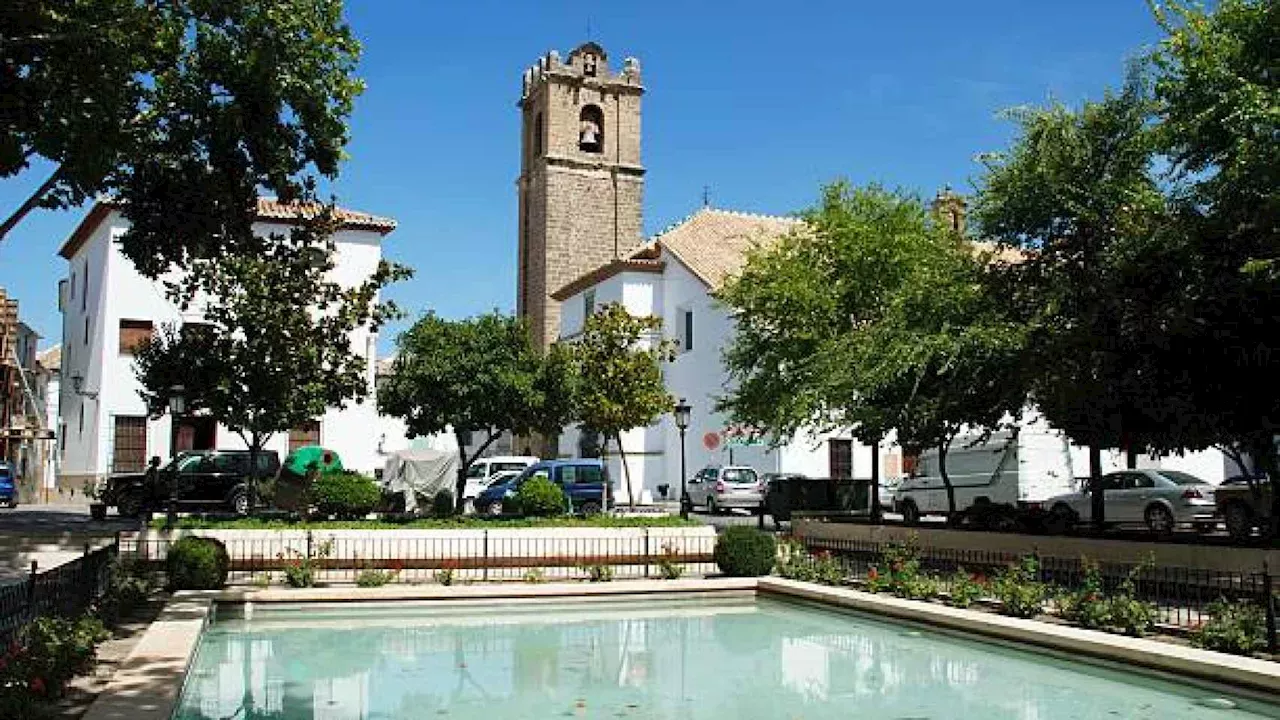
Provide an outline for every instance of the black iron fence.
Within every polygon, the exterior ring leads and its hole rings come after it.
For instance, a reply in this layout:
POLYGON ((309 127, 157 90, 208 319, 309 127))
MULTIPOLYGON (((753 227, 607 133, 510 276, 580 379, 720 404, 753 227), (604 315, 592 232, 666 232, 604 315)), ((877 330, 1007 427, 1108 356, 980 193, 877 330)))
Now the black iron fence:
MULTIPOLYGON (((219 537, 230 557, 229 584, 283 583, 286 568, 306 562, 314 569, 319 582, 354 582, 367 570, 394 571, 388 582, 411 583, 439 582, 442 571, 454 582, 589 579, 606 569, 610 576, 620 578, 662 577, 674 569, 681 575, 702 575, 716 571, 713 557, 715 537, 708 535, 637 531, 629 534, 517 535, 478 530, 446 536, 414 537, 397 533, 348 535, 322 531, 281 531, 258 537, 219 537)), ((176 537, 144 536, 125 533, 119 539, 121 557, 160 569, 176 537)))
MULTIPOLYGON (((1269 614, 1270 647, 1276 646, 1274 617, 1279 587, 1265 567, 1256 572, 1247 572, 1096 561, 1103 592, 1114 593, 1126 582, 1133 582, 1133 597, 1155 605, 1158 626, 1181 632, 1195 628, 1207 619, 1209 606, 1220 600, 1256 603, 1269 614)), ((930 574, 940 593, 950 594, 953 584, 962 577, 982 583, 995 578, 1000 572, 1022 561, 1023 555, 987 551, 921 547, 915 549, 922 571, 930 574)), ((885 552, 891 544, 856 540, 807 538, 802 542, 809 553, 820 557, 826 553, 839 563, 845 575, 856 583, 865 583, 873 567, 877 573, 886 573, 885 552)), ((1039 580, 1063 591, 1076 590, 1084 584, 1092 560, 1037 557, 1039 580)))
POLYGON ((111 577, 112 560, 116 557, 117 547, 113 544, 93 551, 86 545, 84 555, 72 561, 43 570, 33 560, 27 577, 0 585, 0 643, 8 643, 28 624, 40 616, 74 617, 84 612, 107 592, 111 577))

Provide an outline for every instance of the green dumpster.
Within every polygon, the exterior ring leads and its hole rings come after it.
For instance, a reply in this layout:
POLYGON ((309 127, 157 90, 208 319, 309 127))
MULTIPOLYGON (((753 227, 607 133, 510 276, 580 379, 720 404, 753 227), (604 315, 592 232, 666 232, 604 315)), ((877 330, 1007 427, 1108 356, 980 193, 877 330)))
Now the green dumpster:
POLYGON ((276 508, 305 514, 309 504, 310 478, 307 473, 313 468, 320 473, 343 470, 342 461, 337 453, 319 446, 303 446, 288 455, 275 482, 274 495, 274 504, 276 508))
POLYGON ((341 471, 343 467, 341 460, 337 453, 320 446, 312 445, 301 447, 289 454, 284 463, 284 468, 295 475, 303 475, 314 466, 320 473, 341 471))

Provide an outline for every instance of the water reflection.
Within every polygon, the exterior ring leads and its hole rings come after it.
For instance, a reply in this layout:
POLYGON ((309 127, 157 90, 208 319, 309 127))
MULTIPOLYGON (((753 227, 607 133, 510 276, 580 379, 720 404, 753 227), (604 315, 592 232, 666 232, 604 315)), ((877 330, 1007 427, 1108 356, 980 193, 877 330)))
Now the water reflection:
POLYGON ((616 605, 590 611, 581 606, 491 609, 478 616, 421 609, 417 614, 372 610, 337 616, 282 612, 215 624, 204 639, 176 718, 184 720, 280 719, 339 720, 446 717, 452 720, 569 717, 672 718, 785 718, 900 717, 949 719, 1112 717, 1141 718, 1247 718, 1248 712, 1209 710, 1167 687, 1060 663, 1040 663, 1025 655, 799 606, 776 604, 667 605, 651 602, 641 607, 616 605))

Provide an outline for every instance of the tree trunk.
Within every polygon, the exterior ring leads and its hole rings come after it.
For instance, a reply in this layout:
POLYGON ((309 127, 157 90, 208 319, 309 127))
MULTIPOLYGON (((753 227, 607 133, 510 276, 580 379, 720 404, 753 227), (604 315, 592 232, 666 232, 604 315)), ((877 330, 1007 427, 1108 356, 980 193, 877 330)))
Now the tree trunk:
POLYGON ((4 239, 12 229, 18 225, 31 211, 39 207, 40 203, 61 178, 63 170, 60 165, 44 182, 38 189, 34 192, 6 219, 0 225, 0 242, 4 239))
POLYGON ((628 505, 630 509, 635 509, 635 494, 633 488, 625 451, 621 439, 621 432, 615 434, 615 439, 620 455, 620 459, 628 492, 628 505))
MULTIPOLYGON (((1257 480, 1255 471, 1251 471, 1244 459, 1244 454, 1238 445, 1220 445, 1216 448, 1235 463, 1250 490, 1252 500, 1256 506, 1261 500, 1261 488, 1257 480)), ((1257 464, 1255 460, 1255 470, 1257 464)))
MULTIPOLYGON (((460 515, 464 512, 465 506, 464 498, 466 478, 470 465, 474 458, 468 459, 463 438, 463 433, 455 430, 455 437, 458 447, 460 465, 455 484, 455 512, 460 515)), ((406 498, 406 512, 408 507, 408 498, 406 498)), ((408 492, 414 492, 411 488, 408 492)))
POLYGON ((958 519, 957 514, 955 491, 947 469, 947 457, 952 440, 952 436, 948 435, 939 445, 939 471, 947 496, 948 506, 947 525, 955 525, 958 519))
POLYGON ((1102 487, 1101 448, 1095 444, 1090 444, 1089 449, 1089 478, 1092 524, 1095 530, 1101 531, 1105 524, 1105 497, 1102 487))
POLYGON ((252 433, 249 450, 249 464, 247 482, 247 498, 248 502, 247 513, 251 516, 257 505, 257 478, 258 472, 257 459, 261 452, 263 441, 258 433, 252 433))
POLYGON ((1280 473, 1277 472, 1280 467, 1280 459, 1277 454, 1274 436, 1268 435, 1252 443, 1251 454, 1253 458, 1256 473, 1267 476, 1271 492, 1271 504, 1270 533, 1271 537, 1280 536, 1280 481, 1280 473))
POLYGON ((883 509, 880 503, 879 491, 880 487, 879 446, 879 438, 871 443, 870 517, 873 523, 880 523, 883 519, 883 509))

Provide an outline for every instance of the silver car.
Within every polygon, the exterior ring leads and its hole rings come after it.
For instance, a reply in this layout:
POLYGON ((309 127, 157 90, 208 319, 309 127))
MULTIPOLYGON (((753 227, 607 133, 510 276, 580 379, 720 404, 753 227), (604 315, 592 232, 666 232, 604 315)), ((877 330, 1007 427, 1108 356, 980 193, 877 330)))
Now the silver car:
POLYGON ((764 492, 763 485, 754 469, 746 466, 706 467, 689 480, 686 487, 689 505, 693 507, 705 507, 708 512, 714 514, 733 508, 743 508, 755 511, 759 509, 763 501, 764 492))
MULTIPOLYGON (((1108 473, 1102 477, 1106 521, 1110 524, 1143 524, 1152 532, 1166 534, 1181 526, 1193 526, 1203 533, 1216 528, 1215 486, 1191 474, 1179 471, 1159 469, 1134 469, 1108 473)), ((1077 524, 1091 522, 1092 499, 1087 488, 1076 492, 1051 498, 1046 504, 1050 514, 1050 526, 1057 531, 1065 531, 1077 524)))

